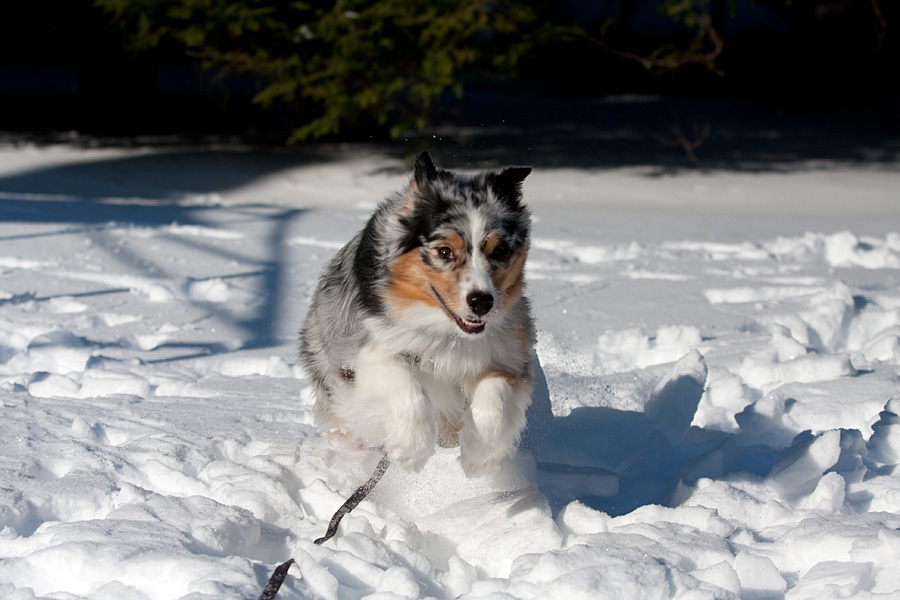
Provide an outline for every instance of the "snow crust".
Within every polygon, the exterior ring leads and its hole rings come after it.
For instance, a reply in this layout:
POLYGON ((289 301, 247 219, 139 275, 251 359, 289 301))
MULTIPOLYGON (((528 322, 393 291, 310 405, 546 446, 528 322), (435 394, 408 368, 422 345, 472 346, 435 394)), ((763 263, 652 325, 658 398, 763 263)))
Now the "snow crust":
POLYGON ((309 387, 296 365, 295 338, 323 263, 364 223, 374 204, 406 179, 402 160, 355 148, 316 162, 242 151, 7 145, 0 148, 0 595, 15 600, 255 598, 278 563, 296 558, 279 598, 376 599, 628 598, 753 599, 897 598, 900 590, 900 306, 900 173, 861 167, 783 172, 687 174, 651 178, 637 168, 537 170, 524 187, 536 219, 528 274, 538 327, 539 381, 522 450, 493 475, 466 480, 452 449, 439 450, 419 475, 391 467, 371 497, 344 519, 337 538, 316 547, 334 511, 371 472, 379 456, 321 439, 313 424, 309 387))

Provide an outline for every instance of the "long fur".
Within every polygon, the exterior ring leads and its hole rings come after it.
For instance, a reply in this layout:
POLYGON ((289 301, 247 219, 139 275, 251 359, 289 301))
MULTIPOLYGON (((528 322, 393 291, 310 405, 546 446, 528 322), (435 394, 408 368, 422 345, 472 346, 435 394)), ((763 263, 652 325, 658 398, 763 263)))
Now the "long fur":
POLYGON ((411 183, 382 202, 364 228, 328 264, 321 277, 300 337, 300 358, 314 387, 316 417, 320 428, 367 446, 383 448, 391 460, 411 470, 420 470, 438 445, 459 446, 461 463, 468 477, 481 475, 515 452, 534 384, 532 357, 535 334, 529 304, 524 295, 524 263, 529 247, 531 216, 522 202, 521 183, 532 169, 520 166, 471 176, 438 168, 426 152, 417 158, 411 183))

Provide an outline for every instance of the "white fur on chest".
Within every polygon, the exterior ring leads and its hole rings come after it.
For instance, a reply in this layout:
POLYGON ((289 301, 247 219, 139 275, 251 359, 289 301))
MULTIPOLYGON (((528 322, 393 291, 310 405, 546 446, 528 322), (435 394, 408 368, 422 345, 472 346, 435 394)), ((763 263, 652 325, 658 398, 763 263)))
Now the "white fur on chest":
POLYGON ((431 374, 435 379, 464 385, 464 381, 478 378, 489 372, 498 370, 513 371, 518 369, 517 363, 524 358, 510 352, 509 343, 510 325, 503 322, 500 315, 490 323, 487 331, 476 335, 461 334, 456 326, 443 315, 434 316, 434 309, 423 309, 420 315, 410 315, 408 310, 402 325, 385 325, 381 322, 368 322, 372 343, 388 354, 414 359, 418 370, 431 374))

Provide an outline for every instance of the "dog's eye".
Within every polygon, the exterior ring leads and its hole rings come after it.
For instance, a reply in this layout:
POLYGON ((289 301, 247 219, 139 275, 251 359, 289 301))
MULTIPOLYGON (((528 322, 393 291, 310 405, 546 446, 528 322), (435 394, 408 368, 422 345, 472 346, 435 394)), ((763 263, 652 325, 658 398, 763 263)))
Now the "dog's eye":
POLYGON ((452 249, 449 247, 444 246, 437 249, 438 254, 440 258, 448 262, 454 260, 455 256, 452 249))
POLYGON ((491 253, 490 258, 495 261, 500 262, 505 262, 510 256, 512 252, 508 246, 504 244, 498 244, 491 253))

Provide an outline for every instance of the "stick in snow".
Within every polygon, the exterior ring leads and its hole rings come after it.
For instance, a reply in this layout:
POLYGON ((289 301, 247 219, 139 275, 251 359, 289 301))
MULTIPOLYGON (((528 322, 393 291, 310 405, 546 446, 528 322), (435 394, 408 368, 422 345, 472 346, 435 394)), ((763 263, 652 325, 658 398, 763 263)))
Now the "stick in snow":
POLYGON ((344 515, 353 510, 371 491, 381 478, 389 466, 390 462, 386 455, 383 455, 371 477, 350 496, 347 500, 337 511, 333 516, 330 522, 325 535, 315 540, 315 544, 320 545, 335 535, 339 524, 344 515))
MULTIPOLYGON (((386 455, 383 455, 371 477, 351 495, 332 517, 325 535, 315 540, 315 544, 320 545, 335 535, 339 524, 343 517, 354 509, 371 491, 380 480, 389 466, 390 462, 386 455)), ((267 585, 258 600, 273 600, 286 577, 290 566, 296 561, 292 558, 286 562, 276 567, 267 585)))
POLYGON ((286 562, 276 567, 267 585, 264 589, 259 599, 260 600, 273 600, 275 597, 288 573, 290 566, 296 561, 292 558, 286 562))

